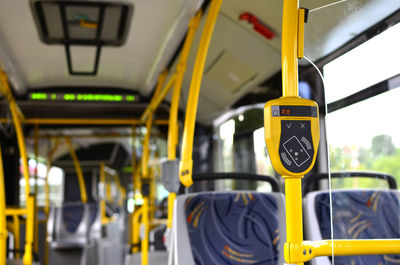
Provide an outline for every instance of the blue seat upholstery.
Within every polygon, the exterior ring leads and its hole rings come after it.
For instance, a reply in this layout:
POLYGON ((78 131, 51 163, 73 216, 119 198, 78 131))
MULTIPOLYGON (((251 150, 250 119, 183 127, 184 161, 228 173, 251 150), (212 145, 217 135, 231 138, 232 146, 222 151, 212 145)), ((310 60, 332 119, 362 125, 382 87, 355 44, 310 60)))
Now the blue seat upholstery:
POLYGON ((187 226, 194 260, 196 265, 245 264, 254 264, 273 265, 277 264, 280 256, 279 250, 280 234, 280 230, 277 201, 275 197, 271 195, 260 193, 241 192, 239 193, 200 193, 187 198, 185 204, 185 210, 187 226))
POLYGON ((98 219, 99 211, 99 205, 94 203, 90 204, 89 205, 89 222, 90 226, 93 225, 96 220, 97 217, 98 219))
MULTIPOLYGON (((399 201, 399 196, 397 192, 382 190, 377 191, 375 190, 348 190, 344 191, 332 191, 333 223, 333 235, 334 239, 373 239, 400 238, 400 228, 399 220, 400 216, 399 201)), ((368 265, 388 265, 400 264, 400 255, 370 255, 366 256, 339 256, 335 257, 335 265, 368 265)), ((331 239, 330 211, 330 201, 328 191, 315 195, 315 211, 321 233, 322 239, 331 239)))
POLYGON ((75 233, 77 229, 81 223, 84 216, 84 206, 82 205, 65 205, 62 209, 62 221, 66 230, 70 233, 75 233))

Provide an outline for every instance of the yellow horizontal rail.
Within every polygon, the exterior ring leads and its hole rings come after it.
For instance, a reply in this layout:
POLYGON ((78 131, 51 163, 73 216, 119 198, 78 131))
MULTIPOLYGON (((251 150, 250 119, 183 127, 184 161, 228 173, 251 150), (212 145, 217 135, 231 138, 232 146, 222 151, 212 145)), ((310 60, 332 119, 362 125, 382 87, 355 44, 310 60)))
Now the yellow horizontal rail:
MULTIPOLYGON (((84 139, 91 138, 89 139, 96 138, 128 138, 132 136, 129 134, 73 134, 69 135, 61 134, 52 134, 54 135, 46 134, 40 134, 38 137, 42 139, 52 139, 65 138, 66 136, 71 139, 73 138, 76 139, 84 139)), ((27 138, 32 138, 35 136, 28 135, 27 138)))
POLYGON ((314 257, 325 256, 339 256, 362 255, 375 255, 396 254, 400 254, 400 239, 389 239, 351 240, 333 239, 335 240, 308 241, 304 241, 299 244, 285 244, 285 252, 290 252, 289 263, 300 263, 308 261, 314 257))
POLYGON ((27 214, 27 209, 25 208, 6 208, 5 211, 5 215, 8 216, 23 216, 27 214))
MULTIPOLYGON (((93 118, 81 119, 77 118, 75 119, 45 118, 32 118, 30 119, 26 119, 22 123, 28 124, 51 125, 139 125, 144 124, 140 120, 134 119, 91 119, 93 118)), ((155 120, 154 123, 156 125, 168 125, 169 120, 155 120)), ((0 123, 9 123, 10 121, 9 119, 1 118, 0 123)))

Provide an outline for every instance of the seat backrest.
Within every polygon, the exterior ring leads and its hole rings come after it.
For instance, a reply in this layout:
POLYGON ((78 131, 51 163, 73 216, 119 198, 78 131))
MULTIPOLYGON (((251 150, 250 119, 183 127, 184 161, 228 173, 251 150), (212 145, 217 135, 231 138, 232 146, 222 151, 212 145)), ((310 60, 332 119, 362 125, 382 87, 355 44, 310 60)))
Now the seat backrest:
POLYGON ((100 239, 102 235, 102 227, 101 218, 100 207, 98 203, 90 203, 89 206, 89 218, 90 232, 89 234, 90 238, 96 239, 100 239))
POLYGON ((67 202, 69 203, 64 203, 56 213, 55 236, 55 241, 61 242, 60 241, 79 244, 85 244, 88 240, 89 231, 90 223, 90 212, 89 205, 78 202, 67 202))
POLYGON ((49 211, 47 223, 47 239, 45 239, 49 242, 54 240, 55 239, 56 221, 58 214, 58 210, 59 212, 60 208, 55 206, 50 206, 49 211))
POLYGON ((174 263, 180 265, 233 264, 255 264, 272 265, 283 264, 283 245, 285 241, 284 196, 280 193, 263 193, 240 191, 236 192, 219 192, 197 193, 178 196, 175 202, 173 232, 173 241, 174 263))
MULTIPOLYGON (((400 192, 391 190, 332 190, 333 239, 377 239, 400 238, 400 228, 399 223, 400 213, 399 204, 400 192)), ((311 240, 330 239, 331 235, 330 200, 329 192, 326 191, 309 193, 305 199, 305 205, 306 237, 311 240)), ((335 264, 339 265, 344 264, 360 265, 379 264, 396 264, 400 263, 400 255, 369 255, 367 256, 339 256, 335 257, 335 264)), ((326 257, 319 257, 312 262, 316 265, 331 264, 330 260, 326 257)))

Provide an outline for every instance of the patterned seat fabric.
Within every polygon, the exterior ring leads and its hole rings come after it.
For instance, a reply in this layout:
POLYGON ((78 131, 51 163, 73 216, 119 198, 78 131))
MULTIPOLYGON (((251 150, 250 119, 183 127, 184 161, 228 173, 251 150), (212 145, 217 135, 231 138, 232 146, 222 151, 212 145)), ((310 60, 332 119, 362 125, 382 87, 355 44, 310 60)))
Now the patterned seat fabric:
POLYGON ((98 217, 99 208, 97 204, 90 204, 89 207, 90 216, 89 223, 90 225, 94 225, 92 224, 96 221, 97 215, 98 217))
MULTIPOLYGON (((398 196, 394 193, 389 191, 367 191, 336 191, 332 192, 333 221, 333 235, 334 239, 373 239, 400 238, 400 230, 399 223, 400 213, 398 196)), ((365 256, 335 256, 335 265, 388 265, 400 264, 400 255, 369 255, 365 256)), ((323 239, 331 239, 330 208, 329 193, 323 193, 316 196, 315 201, 315 208, 317 217, 320 227, 321 234, 323 239)))
POLYGON ((279 225, 277 203, 275 198, 267 194, 251 193, 240 193, 210 193, 194 195, 187 199, 185 205, 185 211, 191 246, 196 265, 217 265, 228 264, 232 265, 241 264, 274 265, 278 263, 279 254, 278 250, 279 242, 279 225))
POLYGON ((62 209, 62 221, 66 230, 71 233, 75 233, 81 222, 84 214, 84 206, 82 205, 67 205, 69 206, 64 206, 62 209))

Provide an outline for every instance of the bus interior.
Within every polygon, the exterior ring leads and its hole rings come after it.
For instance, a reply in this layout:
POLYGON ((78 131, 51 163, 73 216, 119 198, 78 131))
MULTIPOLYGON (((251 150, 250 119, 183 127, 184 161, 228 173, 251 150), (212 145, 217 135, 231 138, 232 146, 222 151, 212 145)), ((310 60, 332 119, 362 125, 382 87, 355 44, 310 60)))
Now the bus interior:
POLYGON ((394 0, 15 0, 0 0, 0 264, 83 265, 228 265, 251 264, 270 265, 293 264, 328 265, 394 265, 400 262, 400 136, 396 107, 400 98, 400 0, 394 0))

